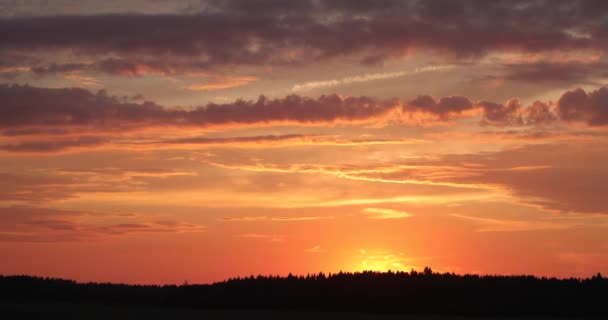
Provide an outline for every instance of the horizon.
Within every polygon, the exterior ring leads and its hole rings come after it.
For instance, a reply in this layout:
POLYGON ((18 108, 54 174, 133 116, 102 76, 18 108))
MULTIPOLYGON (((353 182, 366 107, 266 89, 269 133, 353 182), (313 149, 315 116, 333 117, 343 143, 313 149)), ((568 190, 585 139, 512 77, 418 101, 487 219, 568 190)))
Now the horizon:
POLYGON ((210 283, 242 275, 334 272, 422 270, 426 265, 441 273, 581 278, 608 273, 608 66, 608 1, 586 0, 567 1, 527 0, 500 1, 384 0, 337 1, 325 0, 184 0, 82 1, 0 0, 0 274, 20 274, 94 282, 153 284, 210 283))
POLYGON ((559 277, 541 276, 529 274, 487 274, 465 273, 459 274, 451 272, 438 272, 427 266, 422 271, 411 269, 410 271, 396 270, 387 270, 383 271, 373 270, 349 271, 325 272, 321 272, 302 274, 259 274, 241 275, 229 277, 223 280, 204 283, 191 283, 186 279, 180 283, 140 283, 118 282, 106 282, 82 281, 66 278, 24 274, 0 274, 0 278, 29 278, 45 280, 52 280, 69 281, 78 284, 105 284, 118 285, 141 286, 154 286, 158 287, 171 286, 187 286, 210 285, 220 284, 232 281, 268 279, 288 279, 291 277, 299 279, 315 278, 321 276, 325 278, 329 278, 346 275, 347 276, 356 276, 369 274, 382 275, 437 275, 442 276, 447 275, 451 275, 459 277, 466 277, 470 276, 483 278, 486 277, 492 278, 501 277, 507 278, 532 277, 537 280, 576 280, 581 281, 598 279, 605 279, 604 275, 600 272, 586 277, 559 277))

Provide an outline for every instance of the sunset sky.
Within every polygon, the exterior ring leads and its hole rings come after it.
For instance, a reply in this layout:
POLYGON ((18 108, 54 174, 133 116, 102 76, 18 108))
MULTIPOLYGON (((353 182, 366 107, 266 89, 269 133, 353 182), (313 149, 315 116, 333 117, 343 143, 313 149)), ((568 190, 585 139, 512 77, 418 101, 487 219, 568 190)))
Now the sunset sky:
POLYGON ((342 271, 423 269, 427 265, 440 272, 584 277, 608 272, 608 33, 608 1, 440 1, 358 0, 244 1, 0 0, 0 274, 24 274, 92 281, 139 283, 203 283, 252 274, 299 274, 342 271))

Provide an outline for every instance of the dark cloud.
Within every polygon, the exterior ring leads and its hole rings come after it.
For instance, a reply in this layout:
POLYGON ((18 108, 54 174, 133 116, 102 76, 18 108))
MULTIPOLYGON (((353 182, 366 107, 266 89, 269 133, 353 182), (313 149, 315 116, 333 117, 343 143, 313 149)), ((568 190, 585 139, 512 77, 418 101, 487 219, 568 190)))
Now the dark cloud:
POLYGON ((204 231, 205 226, 180 221, 168 220, 155 220, 149 217, 146 221, 143 216, 136 216, 132 217, 118 214, 112 214, 54 209, 28 206, 12 206, 0 208, 0 242, 66 242, 103 240, 111 236, 123 236, 135 233, 169 233, 200 232, 204 231), (115 222, 119 220, 124 222, 115 222))
MULTIPOLYGON (((393 111, 400 110, 406 116, 424 112, 444 121, 464 116, 472 116, 476 111, 481 110, 481 125, 498 126, 538 126, 552 124, 560 120, 569 121, 583 121, 593 126, 608 124, 608 88, 604 87, 588 93, 580 89, 565 92, 556 104, 537 101, 525 108, 516 97, 502 104, 484 101, 474 103, 468 98, 460 96, 436 98, 429 96, 421 96, 404 104, 397 99, 381 100, 368 97, 344 97, 334 94, 313 98, 294 95, 272 99, 262 96, 252 101, 238 100, 231 103, 219 104, 211 103, 198 107, 167 108, 148 101, 141 102, 137 99, 112 96, 104 91, 95 93, 79 88, 66 88, 58 89, 13 85, 0 85, 0 130, 5 137, 14 138, 0 145, 0 150, 32 152, 57 151, 71 148, 99 146, 111 142, 111 137, 118 132, 156 127, 201 127, 240 125, 274 125, 283 123, 312 124, 343 122, 354 123, 376 121, 393 111)), ((208 144, 250 142, 248 137, 238 137, 231 140, 222 139, 196 138, 198 143, 208 144)), ((297 137, 265 136, 252 139, 277 140, 297 137)), ((171 141, 175 143, 195 143, 187 139, 171 141)))
POLYGON ((524 114, 524 118, 526 123, 530 125, 540 125, 551 124, 557 121, 558 117, 549 104, 540 101, 536 101, 531 105, 525 109, 524 114))
POLYGON ((57 128, 27 128, 23 129, 11 129, 3 131, 2 134, 5 136, 19 136, 40 135, 64 135, 70 133, 71 131, 65 129, 57 128))
POLYGON ((418 111, 435 115, 445 120, 455 115, 461 114, 462 112, 473 109, 473 103, 468 98, 459 96, 443 97, 438 100, 430 96, 420 96, 415 99, 410 101, 404 106, 403 111, 405 112, 418 111))
POLYGON ((108 141, 108 139, 103 137, 89 136, 82 136, 80 137, 70 138, 50 139, 34 141, 23 141, 6 144, 0 144, 0 150, 14 152, 31 152, 35 153, 40 152, 55 152, 73 148, 89 148, 102 145, 108 141))
POLYGON ((26 174, 0 173, 0 202, 4 204, 7 203, 19 203, 38 204, 78 197, 79 194, 87 193, 110 192, 128 192, 136 190, 142 190, 142 186, 139 180, 127 179, 116 180, 111 177, 99 175, 100 179, 96 180, 89 175, 49 174, 52 169, 40 170, 42 171, 26 174))
POLYGON ((586 92, 581 88, 564 93, 557 102, 557 109, 561 118, 566 121, 583 121, 593 126, 600 126, 608 124, 608 87, 602 87, 594 91, 586 92))
POLYGON ((608 180, 608 168, 605 164, 608 159, 608 145, 602 139, 591 142, 570 142, 550 144, 538 144, 515 148, 511 147, 501 151, 466 154, 443 155, 435 159, 407 161, 406 165, 399 163, 368 167, 364 170, 357 170, 350 174, 343 172, 342 177, 361 178, 371 181, 394 183, 413 181, 422 183, 493 189, 513 195, 517 201, 561 212, 592 213, 608 214, 605 185, 608 180), (393 170, 385 170, 392 166, 393 170))
POLYGON ((522 106, 519 99, 510 99, 504 104, 482 101, 477 104, 482 107, 483 113, 480 123, 481 125, 504 126, 515 126, 524 124, 521 114, 522 112, 522 106))
POLYGON ((76 196, 78 185, 78 181, 70 177, 52 176, 47 175, 0 173, 0 202, 7 203, 19 203, 23 202, 30 203, 41 203, 53 200, 67 199, 76 196))
POLYGON ((468 183, 479 183, 500 185, 520 199, 525 202, 540 205, 546 208, 565 212, 598 213, 608 213, 606 209, 608 203, 605 194, 605 183, 608 178, 608 171, 605 164, 608 159, 606 143, 579 143, 536 145, 501 151, 494 153, 446 156, 442 161, 443 165, 466 163, 477 163, 482 169, 477 170, 475 175, 465 176, 451 180, 455 182, 468 183))
MULTIPOLYGON (((101 91, 95 94, 83 89, 76 88, 54 89, 25 86, 14 86, 2 85, 0 89, 0 115, 0 127, 11 131, 25 127, 59 127, 63 129, 72 126, 88 129, 98 128, 109 129, 131 129, 152 126, 201 126, 282 122, 313 123, 341 121, 363 121, 384 115, 398 106, 398 100, 381 101, 365 97, 341 97, 337 95, 325 95, 316 99, 293 95, 278 99, 271 99, 261 96, 257 101, 246 101, 240 100, 226 104, 210 104, 190 109, 167 109, 150 102, 137 103, 129 102, 101 91)), ((103 142, 87 140, 79 143, 86 143, 103 142)))
POLYGON ((0 112, 2 116, 0 120, 0 127, 7 128, 17 128, 21 126, 39 126, 43 127, 50 126, 118 126, 130 123, 141 123, 155 117, 161 117, 165 112, 161 107, 150 103, 137 104, 121 102, 118 98, 109 96, 103 91, 94 94, 86 90, 78 88, 55 89, 24 86, 16 86, 1 85, 0 90, 0 100, 4 102, 0 107, 0 112))
POLYGON ((70 169, 46 168, 32 172, 19 174, 0 172, 0 204, 24 203, 31 204, 45 203, 77 197, 82 194, 93 193, 115 193, 141 191, 146 191, 156 187, 154 180, 162 180, 166 183, 169 178, 190 177, 196 176, 196 172, 178 171, 152 168, 140 169, 102 168, 70 169))
POLYGON ((449 120, 463 114, 464 112, 473 110, 477 108, 481 109, 481 116, 480 125, 487 126, 495 126, 500 127, 528 125, 535 126, 551 124, 559 119, 549 104, 540 101, 536 101, 531 105, 527 107, 522 106, 520 100, 516 98, 511 99, 504 103, 498 103, 485 101, 481 101, 473 103, 470 99, 460 96, 445 97, 438 99, 428 96, 420 96, 405 104, 403 108, 403 112, 421 112, 431 114, 436 116, 441 120, 449 120))
POLYGON ((186 144, 209 145, 215 145, 240 143, 273 142, 287 141, 299 139, 304 139, 314 137, 313 136, 298 134, 289 134, 287 135, 275 135, 253 136, 240 137, 218 138, 199 137, 167 140, 156 142, 152 142, 152 144, 186 144))
POLYGON ((498 103, 483 101, 476 103, 482 110, 482 116, 479 125, 486 126, 506 127, 521 126, 545 126, 555 124, 559 118, 553 106, 549 103, 538 101, 534 101, 531 105, 524 107, 518 98, 513 98, 502 104, 498 103))
POLYGON ((205 1, 196 13, 172 14, 112 14, 21 16, 0 19, 0 56, 19 54, 35 54, 72 53, 82 57, 113 58, 90 65, 78 63, 53 64, 51 57, 33 66, 38 73, 89 68, 96 71, 114 73, 141 65, 154 66, 153 61, 162 68, 172 66, 178 71, 190 68, 209 69, 237 65, 276 65, 296 63, 311 63, 319 60, 344 56, 361 56, 363 64, 377 64, 388 58, 400 56, 409 48, 427 48, 455 57, 478 57, 494 50, 500 51, 511 50, 534 52, 557 49, 562 50, 595 49, 604 50, 606 46, 608 19, 597 7, 603 5, 592 1, 486 1, 472 0, 455 3, 451 1, 309 1, 205 1))
POLYGON ((603 62, 548 62, 544 61, 542 62, 511 64, 504 65, 507 73, 505 79, 510 80, 538 83, 536 82, 555 82, 578 83, 593 83, 593 78, 604 78, 608 76, 608 65, 603 62))
MULTIPOLYGON (((88 72, 131 77, 139 77, 147 75, 166 75, 185 74, 208 68, 208 63, 195 60, 183 58, 173 58, 169 60, 158 58, 110 58, 88 63, 51 63, 39 65, 31 68, 31 72, 38 76, 43 76, 56 75, 64 73, 71 73, 88 72)), ((12 75, 8 74, 5 77, 12 75)))

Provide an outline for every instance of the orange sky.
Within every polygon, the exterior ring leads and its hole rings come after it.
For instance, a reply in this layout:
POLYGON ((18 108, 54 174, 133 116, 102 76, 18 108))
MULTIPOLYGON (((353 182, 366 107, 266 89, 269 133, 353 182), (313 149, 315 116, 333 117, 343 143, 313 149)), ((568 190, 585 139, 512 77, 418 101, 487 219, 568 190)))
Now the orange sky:
POLYGON ((477 1, 453 2, 445 9, 436 1, 396 1, 343 4, 321 1, 280 2, 200 1, 137 1, 101 6, 95 1, 49 5, 33 1, 0 2, 0 124, 0 274, 25 274, 97 281, 136 283, 200 283, 253 274, 307 273, 367 270, 407 270, 428 267, 443 272, 581 277, 608 272, 608 202, 604 188, 608 178, 608 96, 604 24, 608 22, 588 0, 567 7, 554 2, 516 1, 511 5, 477 1))

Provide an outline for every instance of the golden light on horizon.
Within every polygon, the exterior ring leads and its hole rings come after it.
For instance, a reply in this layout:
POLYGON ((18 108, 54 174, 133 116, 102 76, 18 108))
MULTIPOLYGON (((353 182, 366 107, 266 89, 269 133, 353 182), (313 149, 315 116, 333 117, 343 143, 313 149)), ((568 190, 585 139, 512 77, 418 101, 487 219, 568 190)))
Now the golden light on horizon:
POLYGON ((358 272, 367 271, 376 271, 380 272, 395 271, 404 271, 417 270, 421 268, 413 263, 413 259, 408 257, 402 253, 393 253, 388 250, 372 250, 360 249, 357 255, 353 259, 355 262, 352 267, 352 271, 358 272))

